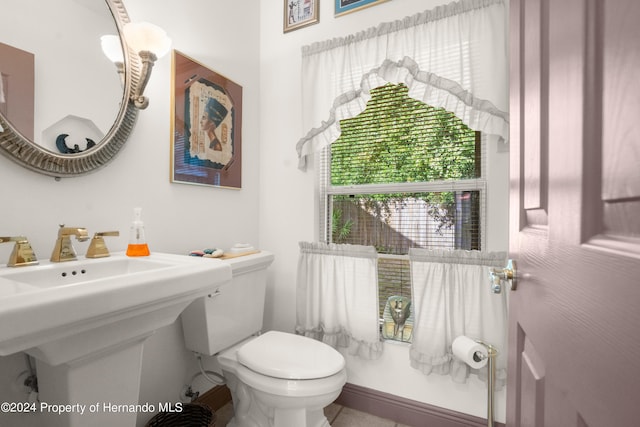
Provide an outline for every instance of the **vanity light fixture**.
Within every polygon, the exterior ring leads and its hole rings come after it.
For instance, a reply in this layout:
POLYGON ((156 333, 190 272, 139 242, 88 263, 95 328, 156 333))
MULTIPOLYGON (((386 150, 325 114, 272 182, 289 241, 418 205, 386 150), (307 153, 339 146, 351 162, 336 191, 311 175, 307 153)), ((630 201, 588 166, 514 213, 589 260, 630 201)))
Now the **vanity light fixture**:
POLYGON ((131 22, 124 25, 123 30, 124 37, 129 48, 138 54, 142 62, 142 68, 139 82, 131 96, 131 100, 138 109, 145 109, 148 105, 149 100, 143 94, 151 74, 151 71, 156 60, 167 54, 171 46, 171 39, 167 36, 166 32, 156 25, 146 22, 131 22))
POLYGON ((101 38, 101 44, 102 50, 106 57, 115 64, 122 85, 124 85, 124 57, 123 50, 120 39, 117 35, 102 35, 101 38))

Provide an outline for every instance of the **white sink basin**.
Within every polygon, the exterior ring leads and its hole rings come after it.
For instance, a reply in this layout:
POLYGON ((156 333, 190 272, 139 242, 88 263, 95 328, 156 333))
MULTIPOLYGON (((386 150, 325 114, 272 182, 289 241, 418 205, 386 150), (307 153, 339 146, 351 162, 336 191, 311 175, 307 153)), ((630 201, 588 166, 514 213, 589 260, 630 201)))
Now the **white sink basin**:
MULTIPOLYGON (((123 254, 114 254, 109 258, 88 259, 59 263, 44 262, 40 265, 14 268, 0 267, 0 355, 8 355, 23 351, 35 357, 40 401, 50 404, 88 406, 97 402, 108 402, 115 405, 131 405, 138 401, 144 342, 155 330, 174 323, 180 314, 191 302, 215 291, 219 287, 231 280, 231 267, 220 260, 154 253, 149 257, 130 258, 123 254)), ((71 411, 60 415, 43 412, 39 425, 54 427, 73 427, 117 425, 131 427, 136 425, 136 412, 94 412, 89 414, 71 411)))
POLYGON ((23 269, 17 268, 0 272, 0 283, 7 281, 23 286, 10 293, 18 293, 46 288, 74 285, 108 279, 118 276, 147 272, 153 274, 174 266, 177 264, 164 260, 147 257, 137 258, 117 256, 92 260, 87 259, 73 262, 49 263, 23 269))
POLYGON ((182 310, 194 300, 210 293, 217 287, 231 280, 231 268, 220 260, 156 253, 146 257, 129 257, 119 253, 106 258, 88 259, 59 263, 42 262, 40 265, 14 268, 0 268, 0 356, 24 351, 52 365, 56 365, 144 335, 175 321, 182 310), (76 349, 78 341, 82 343, 82 349, 76 349))

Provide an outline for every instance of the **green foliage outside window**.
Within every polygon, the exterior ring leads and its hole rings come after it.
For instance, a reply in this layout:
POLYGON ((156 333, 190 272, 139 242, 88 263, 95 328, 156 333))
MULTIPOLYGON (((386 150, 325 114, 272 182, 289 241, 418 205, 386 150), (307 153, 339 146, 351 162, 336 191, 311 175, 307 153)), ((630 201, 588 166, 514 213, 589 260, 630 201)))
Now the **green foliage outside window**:
POLYGON ((475 133, 450 112, 429 106, 408 96, 408 89, 404 84, 396 85, 388 84, 371 91, 371 98, 365 110, 356 117, 341 121, 341 137, 331 145, 331 183, 336 186, 366 184, 469 179, 477 177, 475 133))
MULTIPOLYGON (((480 165, 476 132, 468 127, 452 113, 440 108, 434 108, 408 96, 408 87, 403 84, 388 84, 371 90, 371 97, 364 111, 356 117, 340 121, 342 136, 331 145, 331 185, 336 186, 348 186, 352 185, 425 182, 472 179, 480 176, 480 165)), ((451 228, 454 224, 455 194, 447 191, 422 193, 413 195, 407 193, 370 195, 359 200, 366 208, 382 220, 391 214, 390 201, 400 201, 412 197, 418 197, 429 203, 431 216, 439 222, 439 231, 451 228)), ((344 241, 351 229, 340 213, 334 213, 334 241, 344 241)), ((333 200, 347 202, 349 196, 336 196, 333 200)))

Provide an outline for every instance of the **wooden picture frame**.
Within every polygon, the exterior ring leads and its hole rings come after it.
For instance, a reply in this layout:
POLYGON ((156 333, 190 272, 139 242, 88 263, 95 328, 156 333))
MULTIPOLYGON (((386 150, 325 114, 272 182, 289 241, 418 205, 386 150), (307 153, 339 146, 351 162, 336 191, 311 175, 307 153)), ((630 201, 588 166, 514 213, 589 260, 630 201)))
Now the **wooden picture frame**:
POLYGON ((284 0, 283 32, 285 33, 305 27, 319 22, 319 0, 284 0))
POLYGON ((335 0, 335 15, 336 17, 348 14, 349 13, 389 1, 391 0, 335 0))
POLYGON ((213 186, 236 189, 241 189, 242 164, 242 87, 236 83, 174 49, 172 57, 172 95, 171 182, 213 186))

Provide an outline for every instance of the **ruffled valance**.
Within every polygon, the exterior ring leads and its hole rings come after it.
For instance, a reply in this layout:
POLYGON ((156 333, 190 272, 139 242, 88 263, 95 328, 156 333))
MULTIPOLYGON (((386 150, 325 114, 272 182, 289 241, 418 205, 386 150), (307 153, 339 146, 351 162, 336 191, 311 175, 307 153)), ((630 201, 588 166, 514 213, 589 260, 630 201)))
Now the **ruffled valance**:
POLYGON ((330 144, 340 136, 340 120, 356 116, 364 110, 372 89, 388 83, 404 83, 409 89, 409 96, 432 106, 443 108, 452 112, 471 128, 496 136, 507 142, 509 133, 508 100, 506 12, 503 0, 462 0, 394 22, 384 24, 348 37, 321 42, 303 47, 303 124, 309 131, 297 144, 300 169, 305 170, 307 156, 330 144))

